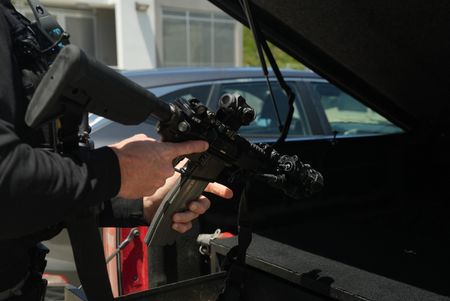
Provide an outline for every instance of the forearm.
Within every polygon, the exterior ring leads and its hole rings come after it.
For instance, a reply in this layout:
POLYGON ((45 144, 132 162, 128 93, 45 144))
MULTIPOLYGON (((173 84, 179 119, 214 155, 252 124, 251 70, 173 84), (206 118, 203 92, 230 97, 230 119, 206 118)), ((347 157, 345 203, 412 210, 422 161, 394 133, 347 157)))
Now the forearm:
POLYGON ((63 157, 57 154, 33 148, 21 142, 15 134, 0 122, 0 228, 10 230, 0 232, 0 239, 16 238, 45 228, 63 221, 67 217, 75 212, 98 204, 115 196, 118 192, 120 185, 120 172, 114 152, 107 148, 86 152, 77 152, 68 157, 63 157))

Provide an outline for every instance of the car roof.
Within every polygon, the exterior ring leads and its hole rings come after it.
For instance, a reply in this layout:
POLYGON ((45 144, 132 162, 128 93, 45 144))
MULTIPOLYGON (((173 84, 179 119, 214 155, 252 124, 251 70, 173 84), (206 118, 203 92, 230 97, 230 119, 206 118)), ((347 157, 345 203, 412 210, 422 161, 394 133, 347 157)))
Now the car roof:
MULTIPOLYGON (((267 39, 334 84, 406 129, 450 137, 450 119, 448 115, 450 108, 450 77, 447 71, 450 67, 450 2, 445 0, 412 1, 359 1, 281 0, 277 1, 253 0, 254 18, 267 39)), ((208 0, 246 25, 246 17, 239 0, 208 0)))
MULTIPOLYGON (((149 88, 172 85, 222 80, 227 80, 251 78, 262 78, 263 76, 261 68, 162 68, 160 69, 155 69, 128 71, 123 71, 122 74, 126 76, 143 87, 149 88)), ((310 71, 304 71, 287 69, 282 71, 285 78, 307 78, 312 79, 321 77, 310 71)), ((274 76, 272 72, 269 72, 270 77, 274 76)))

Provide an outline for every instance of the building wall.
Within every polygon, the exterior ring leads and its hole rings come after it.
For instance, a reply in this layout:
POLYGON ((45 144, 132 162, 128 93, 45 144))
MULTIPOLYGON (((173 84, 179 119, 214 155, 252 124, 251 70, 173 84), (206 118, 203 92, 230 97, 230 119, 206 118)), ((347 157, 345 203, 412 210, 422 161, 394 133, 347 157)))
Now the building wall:
POLYGON ((125 0, 116 0, 116 20, 117 42, 117 63, 119 69, 138 69, 153 68, 157 67, 156 55, 155 22, 155 8, 153 0, 140 0, 138 3, 144 7, 148 5, 147 10, 138 11, 137 6, 135 1, 125 0))
MULTIPOLYGON (((206 0, 76 0, 41 0, 58 19, 61 25, 72 34, 72 43, 77 44, 100 61, 121 69, 144 69, 168 66, 164 59, 163 10, 167 8, 182 11, 217 14, 222 12, 206 0)), ((238 66, 242 65, 242 26, 236 22, 229 20, 235 24, 232 37, 227 37, 227 41, 233 40, 234 54, 234 61, 228 64, 238 66)), ((31 14, 24 0, 16 0, 17 5, 21 7, 23 12, 31 14)), ((186 62, 185 66, 192 66, 196 63, 186 62)), ((216 41, 217 47, 221 46, 220 41, 216 41)), ((210 66, 216 65, 213 58, 210 66)), ((187 52, 191 49, 187 46, 187 52)))

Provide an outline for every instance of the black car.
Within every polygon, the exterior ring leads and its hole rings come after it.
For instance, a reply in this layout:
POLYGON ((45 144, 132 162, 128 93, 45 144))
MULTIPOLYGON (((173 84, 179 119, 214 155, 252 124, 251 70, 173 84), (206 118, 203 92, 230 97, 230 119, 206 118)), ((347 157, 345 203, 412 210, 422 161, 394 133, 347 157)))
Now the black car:
MULTIPOLYGON (((279 135, 278 118, 265 80, 260 69, 256 68, 170 68, 122 72, 125 76, 147 89, 166 102, 171 102, 180 97, 196 97, 210 108, 216 111, 219 97, 226 93, 237 93, 243 96, 255 110, 256 116, 254 121, 240 129, 240 134, 252 141, 270 143, 275 141, 279 135)), ((296 95, 294 116, 288 137, 288 141, 301 140, 330 140, 335 136, 349 138, 355 136, 388 135, 402 132, 403 130, 314 73, 309 71, 282 70, 286 80, 296 95)), ((150 118, 145 122, 136 126, 126 126, 93 114, 89 116, 92 129, 91 136, 96 147, 105 146, 140 133, 144 133, 155 138, 160 137, 156 132, 156 121, 150 118)), ((50 240, 47 244, 51 251, 48 257, 47 272, 64 276, 73 284, 77 284, 78 280, 67 233, 63 231, 57 238, 50 240)), ((231 202, 225 203, 218 201, 219 205, 206 218, 211 221, 205 231, 215 227, 225 229, 227 226, 233 228, 233 224, 228 221, 235 205, 231 202), (216 215, 228 215, 226 222, 216 215)), ((287 101, 274 76, 271 73, 271 83, 281 120, 284 121, 287 113, 287 101)))
MULTIPOLYGON (((254 108, 257 117, 250 125, 242 127, 240 131, 241 135, 253 141, 273 142, 279 137, 279 123, 267 84, 260 69, 254 68, 170 68, 164 69, 133 71, 127 71, 122 74, 147 89, 166 102, 171 102, 180 97, 195 97, 211 109, 216 110, 220 96, 226 93, 237 93, 245 98, 248 104, 254 108)), ((287 82, 296 95, 293 119, 288 136, 289 140, 296 139, 310 139, 314 136, 318 139, 331 136, 347 136, 383 135, 399 133, 404 131, 371 109, 317 75, 310 71, 282 70, 287 82)), ((97 147, 110 144, 138 133, 145 133, 156 138, 158 135, 155 130, 156 121, 151 119, 137 126, 125 126, 95 115, 90 115, 90 122, 92 129, 92 137, 97 147)), ((272 73, 270 76, 272 88, 282 124, 286 117, 288 106, 287 99, 272 73)))

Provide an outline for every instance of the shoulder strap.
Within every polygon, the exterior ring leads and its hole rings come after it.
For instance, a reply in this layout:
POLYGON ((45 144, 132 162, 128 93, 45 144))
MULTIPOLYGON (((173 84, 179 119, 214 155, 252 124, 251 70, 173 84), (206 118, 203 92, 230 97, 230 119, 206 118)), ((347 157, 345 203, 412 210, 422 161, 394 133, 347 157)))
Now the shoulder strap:
POLYGON ((98 300, 105 301, 110 301, 114 300, 107 271, 105 257, 98 227, 96 215, 93 213, 83 217, 79 216, 66 223, 73 251, 78 274, 85 293, 89 301, 94 301, 98 300))
POLYGON ((238 220, 238 245, 232 248, 228 253, 226 257, 226 263, 230 264, 228 271, 224 289, 218 297, 217 301, 232 301, 245 300, 246 296, 245 292, 246 272, 247 269, 246 264, 246 258, 247 250, 251 243, 252 239, 252 221, 251 214, 248 203, 248 196, 251 185, 251 182, 247 182, 241 196, 239 207, 238 220))

